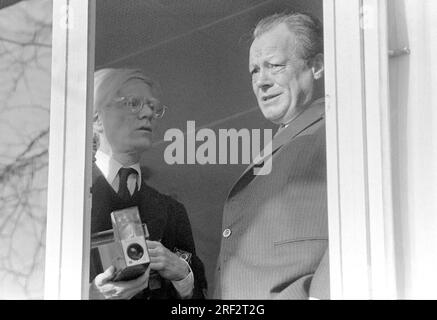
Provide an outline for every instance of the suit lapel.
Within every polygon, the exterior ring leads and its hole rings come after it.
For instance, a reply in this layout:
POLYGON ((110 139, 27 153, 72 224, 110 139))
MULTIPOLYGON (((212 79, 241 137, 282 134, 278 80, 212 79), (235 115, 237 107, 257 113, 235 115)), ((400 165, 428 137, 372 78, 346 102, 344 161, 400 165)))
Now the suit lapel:
POLYGON ((271 158, 286 144, 294 139, 307 129, 323 119, 324 115, 324 99, 317 100, 294 120, 285 128, 280 128, 270 143, 271 145, 271 153, 266 151, 270 148, 270 146, 266 147, 254 160, 246 169, 233 186, 228 194, 228 199, 232 197, 251 182, 255 177, 253 174, 254 167, 263 167, 265 161, 269 160, 271 158))

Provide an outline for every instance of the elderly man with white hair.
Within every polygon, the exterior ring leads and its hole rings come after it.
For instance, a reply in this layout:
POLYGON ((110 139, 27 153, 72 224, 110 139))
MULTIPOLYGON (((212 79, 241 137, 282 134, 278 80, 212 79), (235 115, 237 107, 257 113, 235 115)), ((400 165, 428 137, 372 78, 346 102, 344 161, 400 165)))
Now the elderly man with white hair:
POLYGON ((203 264, 196 254, 190 223, 184 206, 170 197, 160 193, 146 184, 145 177, 140 166, 140 158, 152 145, 152 137, 156 120, 163 116, 165 108, 157 98, 156 85, 138 69, 112 69, 108 68, 95 72, 94 95, 94 132, 97 150, 93 170, 91 232, 95 233, 111 229, 111 212, 137 205, 142 222, 146 224, 150 235, 147 245, 151 262, 149 268, 144 274, 135 279, 127 281, 113 281, 114 265, 96 275, 96 266, 91 266, 90 299, 128 299, 132 298, 149 299, 172 299, 203 298, 206 285, 203 264), (150 271, 158 275, 159 285, 149 286, 149 277, 150 271), (191 257, 183 260, 181 256, 191 257), (177 254, 182 252, 186 255, 177 254))

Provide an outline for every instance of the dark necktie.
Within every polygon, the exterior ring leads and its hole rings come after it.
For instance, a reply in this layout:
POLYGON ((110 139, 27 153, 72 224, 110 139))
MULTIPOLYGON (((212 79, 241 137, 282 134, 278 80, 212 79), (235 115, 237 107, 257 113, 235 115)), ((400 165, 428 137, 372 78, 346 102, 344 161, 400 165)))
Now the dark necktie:
POLYGON ((135 169, 131 168, 120 168, 119 173, 119 187, 118 194, 121 199, 125 201, 130 201, 131 199, 131 195, 128 188, 127 183, 128 176, 131 174, 136 174, 137 172, 135 169))

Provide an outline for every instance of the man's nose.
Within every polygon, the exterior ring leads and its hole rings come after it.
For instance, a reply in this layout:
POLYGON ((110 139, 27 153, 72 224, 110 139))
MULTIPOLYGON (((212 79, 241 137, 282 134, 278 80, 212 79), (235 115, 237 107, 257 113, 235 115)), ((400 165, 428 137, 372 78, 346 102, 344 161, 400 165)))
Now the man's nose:
POLYGON ((261 69, 260 69, 258 78, 256 82, 257 87, 263 90, 264 91, 271 87, 273 84, 272 80, 269 73, 267 69, 263 68, 261 69))
POLYGON ((140 111, 138 115, 139 115, 140 118, 147 118, 152 119, 153 117, 154 112, 152 108, 149 104, 145 103, 140 111))

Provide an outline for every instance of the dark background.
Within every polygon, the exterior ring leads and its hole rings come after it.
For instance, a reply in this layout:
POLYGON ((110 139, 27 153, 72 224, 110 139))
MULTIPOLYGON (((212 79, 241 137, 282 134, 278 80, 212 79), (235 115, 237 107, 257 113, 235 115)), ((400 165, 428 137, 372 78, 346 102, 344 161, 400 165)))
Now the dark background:
POLYGON ((164 193, 171 194, 186 206, 190 219, 198 253, 205 265, 210 295, 213 291, 213 274, 220 246, 222 211, 227 192, 246 166, 242 165, 167 165, 163 158, 165 147, 170 143, 163 141, 165 131, 170 128, 178 128, 185 132, 187 120, 196 121, 196 128, 205 127, 213 129, 244 128, 275 128, 262 115, 253 96, 248 68, 248 51, 250 44, 251 32, 259 19, 275 12, 289 10, 309 12, 322 20, 323 0, 206 0, 97 0, 96 39, 96 69, 107 67, 139 67, 149 76, 160 83, 163 94, 160 100, 171 108, 158 125, 155 135, 155 146, 142 157, 142 164, 150 169, 149 184, 164 193))

